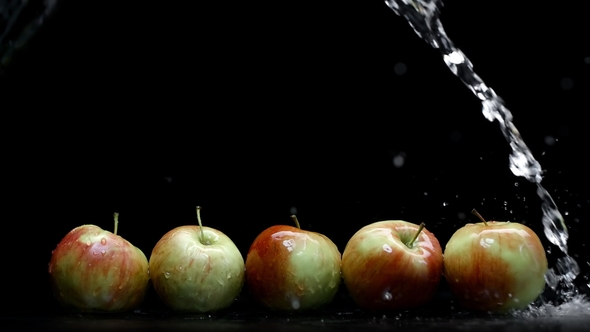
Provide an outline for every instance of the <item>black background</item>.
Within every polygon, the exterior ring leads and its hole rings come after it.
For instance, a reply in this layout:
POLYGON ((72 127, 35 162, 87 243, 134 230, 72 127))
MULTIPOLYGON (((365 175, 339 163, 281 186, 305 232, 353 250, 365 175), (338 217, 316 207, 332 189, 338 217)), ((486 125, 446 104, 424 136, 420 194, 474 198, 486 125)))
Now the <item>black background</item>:
MULTIPOLYGON (((207 2, 198 5, 187 2, 78 2, 65 0, 26 49, 18 53, 0 77, 3 143, 3 287, 7 288, 12 310, 31 312, 56 307, 48 285, 47 264, 56 245, 73 227, 88 223, 112 230, 112 212, 120 212, 119 234, 149 254, 161 235, 177 226, 196 223, 195 206, 201 204, 204 224, 227 233, 244 255, 257 234, 273 224, 292 224, 288 216, 295 210, 303 228, 326 234, 343 251, 348 239, 361 227, 377 220, 402 219, 425 225, 439 237, 442 247, 460 225, 477 220, 469 213, 474 207, 488 219, 520 221, 534 228, 550 251, 550 263, 559 256, 542 234, 540 203, 533 185, 509 172, 508 161, 509 148, 497 125, 483 118, 479 102, 446 67, 438 51, 426 44, 383 1, 207 2), (405 155, 403 167, 394 167, 393 158, 405 155), (401 62, 408 70, 400 76, 394 70, 401 62)), ((583 226, 589 219, 586 122, 590 87, 590 34, 584 10, 569 3, 531 6, 507 1, 446 1, 440 17, 450 38, 474 64, 475 70, 505 101, 523 138, 546 171, 543 183, 557 203, 571 232, 570 251, 582 268, 581 284, 587 284, 588 257, 583 226), (563 86, 564 79, 574 83, 569 90, 563 86)), ((151 296, 145 306, 159 306, 157 298, 151 296)))

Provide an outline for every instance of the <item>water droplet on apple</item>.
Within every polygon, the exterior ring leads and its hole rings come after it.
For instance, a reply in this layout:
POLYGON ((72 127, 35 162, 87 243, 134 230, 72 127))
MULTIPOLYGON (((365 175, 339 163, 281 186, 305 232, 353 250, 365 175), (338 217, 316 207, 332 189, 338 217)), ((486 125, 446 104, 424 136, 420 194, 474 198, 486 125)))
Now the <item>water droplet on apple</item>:
POLYGON ((106 245, 107 241, 106 238, 103 237, 101 240, 101 244, 104 245, 106 245))
POLYGON ((170 272, 166 271, 164 274, 165 278, 168 279, 170 278, 170 272))
POLYGON ((387 244, 383 244, 383 250, 386 252, 391 253, 393 251, 391 247, 387 244))
POLYGON ((512 293, 508 293, 508 296, 511 297, 512 297, 512 293))
POLYGON ((81 261, 78 261, 77 264, 78 267, 81 263, 81 261))
POLYGON ((106 250, 102 249, 104 250, 101 250, 101 254, 104 256, 106 254, 106 250))
POLYGON ((118 289, 121 290, 123 287, 123 285, 119 285, 118 289))
POLYGON ((89 240, 87 240, 85 244, 86 244, 87 247, 91 245, 93 243, 89 240))
POLYGON ((514 298, 513 301, 518 303, 519 301, 519 299, 518 298, 514 298))
POLYGON ((384 301, 388 301, 392 300, 393 296, 392 295, 389 291, 385 291, 383 294, 383 299, 384 301))
POLYGON ((177 268, 179 271, 183 269, 183 267, 182 266, 178 266, 177 268))
POLYGON ((227 277, 227 279, 231 279, 232 277, 231 273, 228 272, 227 277))
POLYGON ((292 308, 296 310, 300 308, 300 302, 298 298, 294 296, 291 298, 291 302, 292 308))
POLYGON ((292 252, 293 250, 294 244, 295 246, 295 241, 293 239, 283 240, 283 245, 286 247, 289 252, 292 252))

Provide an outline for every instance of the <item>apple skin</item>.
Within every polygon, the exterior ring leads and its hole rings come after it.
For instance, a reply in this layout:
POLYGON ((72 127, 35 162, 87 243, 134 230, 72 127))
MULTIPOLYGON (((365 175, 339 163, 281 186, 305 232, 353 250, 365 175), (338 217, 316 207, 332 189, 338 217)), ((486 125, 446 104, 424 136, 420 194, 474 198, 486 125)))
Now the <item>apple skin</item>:
POLYGON ((246 262, 246 282, 249 292, 256 301, 267 308, 275 311, 288 312, 302 311, 318 309, 332 301, 339 287, 341 280, 340 268, 341 264, 341 255, 336 245, 327 237, 320 233, 303 230, 299 228, 285 225, 274 225, 261 232, 252 243, 248 252, 246 262))
POLYGON ((442 249, 435 235, 424 227, 410 249, 407 245, 418 231, 420 226, 403 220, 387 220, 372 223, 363 227, 352 236, 345 247, 342 258, 342 274, 344 282, 354 302, 362 309, 369 311, 383 311, 409 309, 427 304, 433 297, 438 288, 442 273, 443 264, 442 249))
POLYGON ((475 311, 486 311, 502 313, 512 309, 524 309, 537 298, 543 292, 545 284, 544 277, 548 267, 545 251, 540 240, 534 231, 522 224, 513 222, 506 222, 488 221, 486 226, 484 223, 467 224, 455 232, 446 245, 444 253, 444 275, 455 298, 464 308, 475 311))
POLYGON ((94 225, 83 225, 73 229, 64 237, 53 252, 49 265, 49 272, 52 290, 56 298, 62 305, 75 308, 83 312, 121 312, 130 310, 140 305, 143 300, 149 285, 148 261, 143 252, 121 237, 94 225))
POLYGON ((150 256, 149 265, 152 283, 160 299, 169 307, 177 311, 197 313, 214 312, 229 307, 235 300, 239 294, 244 284, 244 260, 242 255, 231 239, 219 230, 204 226, 203 231, 204 238, 211 244, 205 244, 200 241, 201 231, 200 226, 191 225, 177 227, 169 231, 157 242, 150 256))

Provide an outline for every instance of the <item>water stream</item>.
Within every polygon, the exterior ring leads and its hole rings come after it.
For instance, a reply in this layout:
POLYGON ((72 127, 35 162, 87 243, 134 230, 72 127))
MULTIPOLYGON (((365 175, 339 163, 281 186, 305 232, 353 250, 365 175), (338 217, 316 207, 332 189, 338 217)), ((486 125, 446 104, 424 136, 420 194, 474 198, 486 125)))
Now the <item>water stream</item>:
POLYGON ((483 115, 490 121, 497 121, 505 138, 507 139, 512 151, 509 157, 510 169, 514 175, 523 177, 536 185, 538 195, 542 202, 542 221, 546 238, 560 249, 563 254, 557 261, 555 269, 551 268, 546 275, 547 285, 557 292, 566 302, 574 298, 577 294, 573 281, 581 271, 578 264, 568 253, 567 241, 568 237, 568 231, 563 218, 551 196, 542 185, 542 169, 540 164, 533 156, 512 121, 514 117, 502 100, 474 71, 471 63, 461 50, 455 47, 453 43, 447 36, 439 17, 442 6, 442 0, 385 0, 386 4, 398 15, 405 18, 417 34, 426 42, 434 48, 440 50, 444 61, 449 68, 473 93, 481 101, 483 115))

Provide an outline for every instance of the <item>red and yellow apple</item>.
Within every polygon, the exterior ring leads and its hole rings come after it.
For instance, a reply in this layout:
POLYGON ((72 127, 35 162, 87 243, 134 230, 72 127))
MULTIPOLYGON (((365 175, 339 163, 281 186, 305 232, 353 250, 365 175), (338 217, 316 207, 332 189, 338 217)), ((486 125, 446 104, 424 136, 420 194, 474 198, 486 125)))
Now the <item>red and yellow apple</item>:
POLYGON ((529 227, 516 222, 486 221, 474 210, 472 211, 481 219, 481 223, 467 224, 454 233, 446 245, 444 253, 444 275, 455 298, 464 308, 475 311, 505 312, 511 309, 523 309, 536 300, 543 291, 545 286, 545 277, 548 267, 545 251, 539 238, 529 227))
POLYGON ((319 233, 301 229, 295 215, 291 216, 297 227, 282 225, 272 226, 261 232, 252 243, 248 252, 246 262, 246 282, 248 290, 254 299, 267 308, 277 311, 299 311, 316 309, 332 301, 339 287, 341 278, 340 270, 341 260, 341 255, 336 246, 329 238, 319 233))
POLYGON ((202 226, 200 215, 200 207, 196 207, 199 226, 193 225, 179 226, 169 231, 159 240, 153 249, 149 262, 150 274, 155 291, 163 302, 173 310, 198 313, 213 312, 229 307, 235 300, 243 287, 244 279, 244 261, 242 255, 234 243, 227 235, 216 229, 202 226))
POLYGON ((351 237, 344 250, 342 258, 342 274, 344 282, 353 300, 360 308, 370 311, 395 310, 414 308, 428 303, 433 297, 439 285, 443 264, 442 250, 436 237, 424 227, 423 223, 419 225, 401 220, 388 220, 377 222, 364 226, 351 237))
POLYGON ((115 213, 115 225, 114 234, 94 225, 82 225, 71 230, 61 241, 53 252, 49 265, 49 274, 53 292, 58 301, 65 306, 72 307, 83 312, 121 312, 136 308, 143 300, 149 284, 148 260, 142 251, 123 238, 117 235, 118 221, 118 214, 115 213))

